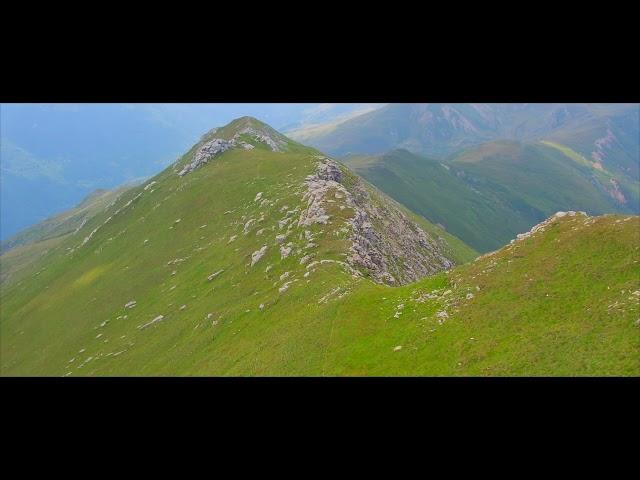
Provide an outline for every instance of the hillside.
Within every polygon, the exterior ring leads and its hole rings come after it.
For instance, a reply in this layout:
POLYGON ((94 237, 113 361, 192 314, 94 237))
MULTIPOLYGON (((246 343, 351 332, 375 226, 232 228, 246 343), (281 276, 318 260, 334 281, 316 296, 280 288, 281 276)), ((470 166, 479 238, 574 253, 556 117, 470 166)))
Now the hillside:
MULTIPOLYGON (((318 375, 318 363, 325 355, 324 343, 333 330, 326 320, 335 299, 347 298, 362 285, 375 285, 384 289, 418 280, 474 258, 475 252, 454 237, 414 215, 334 161, 291 140, 253 118, 243 117, 224 127, 210 131, 174 165, 139 187, 131 188, 63 240, 49 248, 2 284, 0 322, 3 375, 294 374, 306 365, 318 375)), ((4 270, 7 255, 0 258, 4 270)))
POLYGON ((443 162, 414 154, 406 150, 394 150, 382 155, 356 155, 344 157, 344 163, 390 196, 430 221, 439 225, 478 250, 484 252, 498 248, 516 235, 559 210, 583 210, 594 216, 611 212, 636 213, 640 211, 638 184, 625 179, 616 183, 612 174, 603 168, 595 168, 591 162, 570 149, 550 142, 523 143, 512 141, 492 141, 470 148, 443 162))
POLYGON ((39 223, 21 231, 4 241, 0 245, 0 251, 4 252, 17 247, 63 236, 79 229, 92 217, 112 203, 124 192, 134 185, 130 184, 111 190, 100 189, 91 193, 74 208, 53 216, 39 223))
POLYGON ((394 150, 379 156, 350 156, 343 159, 346 165, 390 196, 430 221, 441 226, 479 251, 484 252, 501 247, 518 233, 527 229, 542 218, 526 218, 490 188, 478 190, 469 184, 467 180, 456 168, 435 160, 416 155, 406 150, 394 150))
POLYGON ((174 165, 141 186, 125 191, 117 201, 2 285, 0 319, 1 375, 97 376, 108 375, 640 375, 640 217, 627 216, 591 217, 573 212, 556 214, 498 251, 475 259, 474 251, 432 225, 415 217, 340 165, 312 149, 301 146, 251 118, 242 118, 226 127, 210 132, 174 165))
POLYGON ((640 107, 635 104, 461 104, 446 103, 442 104, 391 104, 376 110, 347 120, 328 129, 317 127, 315 134, 305 134, 304 142, 332 155, 363 154, 381 154, 392 149, 403 148, 419 154, 440 158, 491 140, 514 140, 523 141, 550 140, 572 148, 584 156, 598 161, 617 175, 638 179, 638 156, 640 152, 640 107))

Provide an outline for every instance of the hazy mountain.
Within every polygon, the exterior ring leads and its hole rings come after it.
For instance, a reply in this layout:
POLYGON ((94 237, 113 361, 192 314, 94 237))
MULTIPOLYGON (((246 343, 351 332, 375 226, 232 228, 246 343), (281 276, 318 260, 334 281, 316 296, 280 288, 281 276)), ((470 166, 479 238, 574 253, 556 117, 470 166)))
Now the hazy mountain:
POLYGON ((637 181, 640 144, 640 130, 639 125, 640 107, 635 104, 392 104, 345 121, 326 132, 321 130, 315 135, 306 135, 304 142, 334 155, 357 154, 380 154, 395 148, 404 148, 417 153, 438 157, 445 157, 469 147, 492 140, 507 139, 523 141, 536 140, 551 140, 569 147, 590 160, 599 162, 616 174, 623 174, 637 181))

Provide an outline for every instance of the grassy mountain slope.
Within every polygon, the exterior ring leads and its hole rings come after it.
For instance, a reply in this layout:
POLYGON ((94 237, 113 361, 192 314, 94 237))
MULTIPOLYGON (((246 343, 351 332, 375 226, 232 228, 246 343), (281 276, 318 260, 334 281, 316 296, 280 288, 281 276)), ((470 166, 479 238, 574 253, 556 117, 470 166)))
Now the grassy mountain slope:
POLYGON ((343 161, 352 169, 392 197, 434 223, 443 225, 448 231, 480 251, 488 251, 498 247, 558 210, 583 210, 595 215, 611 212, 638 212, 638 190, 633 182, 612 183, 612 176, 607 170, 594 168, 593 163, 569 149, 553 143, 537 143, 527 144, 511 141, 493 141, 471 148, 443 163, 413 154, 406 150, 395 150, 379 156, 346 156, 343 161), (615 196, 621 192, 626 201, 621 204, 615 196))
POLYGON ((619 216, 587 217, 577 215, 552 220, 543 230, 468 264, 456 268, 448 274, 440 274, 403 287, 378 291, 376 287, 369 285, 355 296, 342 301, 337 316, 340 335, 334 335, 331 374, 352 375, 640 375, 640 218, 619 216))
POLYGON ((640 375, 640 218, 620 216, 588 217, 578 215, 552 219, 534 233, 473 262, 405 286, 390 287, 340 273, 331 264, 315 269, 306 282, 277 296, 271 284, 283 270, 297 270, 297 266, 273 264, 277 272, 250 288, 246 265, 212 285, 202 281, 208 265, 182 264, 153 272, 143 285, 138 267, 131 283, 105 299, 101 291, 113 285, 106 270, 90 269, 77 278, 71 308, 64 308, 70 318, 57 321, 43 302, 57 302, 59 292, 23 305, 33 313, 16 321, 2 316, 2 374, 95 375, 602 375, 640 375), (135 326, 162 311, 168 318, 140 331, 135 326), (129 298, 138 298, 138 306, 129 310, 110 306, 129 298), (179 272, 172 278, 167 271, 173 267, 179 272))
POLYGON ((440 162, 413 154, 406 150, 395 150, 380 156, 355 156, 345 157, 344 163, 390 196, 431 221, 442 226, 447 230, 480 251, 486 251, 497 248, 515 236, 516 233, 526 230, 531 226, 530 222, 488 189, 481 191, 470 186, 465 179, 456 175, 456 170, 440 162))
POLYGON ((516 196, 543 213, 545 217, 555 210, 578 209, 597 214, 611 212, 639 212, 634 206, 635 201, 620 202, 606 189, 611 186, 603 179, 607 172, 583 165, 573 160, 562 151, 541 143, 525 144, 507 141, 498 141, 487 143, 466 151, 452 159, 451 164, 463 169, 466 175, 477 176, 481 185, 485 181, 505 190, 511 195, 516 196))
MULTIPOLYGON (((1 369, 3 375, 319 374, 330 372, 328 349, 338 333, 330 320, 336 314, 334 301, 349 297, 360 288, 391 288, 371 281, 381 264, 399 281, 428 269, 432 273, 443 269, 449 260, 461 263, 474 257, 476 252, 422 219, 427 234, 420 235, 397 204, 337 165, 329 174, 338 176, 340 182, 320 179, 318 169, 323 157, 316 151, 298 144, 253 119, 243 118, 204 136, 180 161, 145 184, 126 191, 113 203, 2 284, 0 322, 1 369), (238 143, 180 177, 179 173, 217 138, 238 143), (351 261, 354 242, 348 223, 357 213, 363 220, 357 229, 360 263, 351 261), (379 255, 374 246, 381 242, 384 247, 379 255), (368 260, 376 265, 361 268, 368 260), (279 149, 273 152, 269 141, 279 149)), ((6 255, 0 258, 4 269, 6 255)))
POLYGON ((118 196, 134 185, 125 185, 119 188, 111 190, 100 189, 93 192, 74 208, 51 217, 33 226, 23 230, 15 235, 2 242, 0 251, 5 252, 13 248, 23 245, 31 244, 63 236, 76 230, 92 217, 116 200, 118 196))

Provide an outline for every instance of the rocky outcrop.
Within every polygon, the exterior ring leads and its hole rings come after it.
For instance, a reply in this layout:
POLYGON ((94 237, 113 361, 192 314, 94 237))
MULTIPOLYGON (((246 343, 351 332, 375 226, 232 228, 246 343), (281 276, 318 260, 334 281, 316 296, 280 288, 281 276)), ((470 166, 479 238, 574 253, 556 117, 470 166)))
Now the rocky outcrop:
POLYGON ((201 146, 196 152, 191 162, 184 166, 182 170, 178 174, 179 176, 183 176, 199 167, 210 160, 210 159, 236 145, 235 142, 223 140, 224 139, 215 138, 201 146))
POLYGON ((270 147, 272 151, 277 152, 283 151, 286 147, 286 142, 283 140, 274 136, 269 135, 267 132, 261 131, 251 127, 246 127, 238 132, 234 138, 234 139, 242 135, 247 135, 251 137, 255 140, 265 144, 270 147))
POLYGON ((253 252, 251 259, 251 267, 253 267, 264 255, 267 249, 267 245, 263 245, 258 251, 253 252))
POLYGON ((331 222, 325 205, 338 199, 355 212, 348 222, 351 244, 347 257, 347 262, 353 269, 369 276, 376 282, 396 285, 408 283, 430 274, 451 268, 454 263, 445 256, 440 242, 429 235, 406 216, 394 202, 376 193, 358 177, 350 176, 349 181, 345 182, 345 174, 337 163, 325 157, 319 157, 317 171, 305 179, 306 190, 302 199, 307 201, 307 207, 301 212, 297 226, 309 226, 315 223, 326 224, 331 222))
MULTIPOLYGON (((193 171, 217 156, 231 148, 238 147, 247 150, 253 150, 255 146, 239 138, 243 135, 249 136, 254 140, 266 144, 273 152, 281 152, 286 149, 287 143, 282 139, 271 135, 267 132, 251 127, 245 127, 235 133, 231 139, 214 138, 201 145, 195 153, 191 161, 184 166, 177 174, 183 176, 193 171)), ((214 129, 211 133, 218 133, 214 129)))
POLYGON ((528 232, 517 234, 516 239, 511 240, 510 245, 518 241, 521 241, 530 237, 537 233, 542 232, 550 225, 559 219, 566 216, 573 217, 577 215, 588 217, 587 213, 582 211, 578 212, 574 211, 558 211, 552 216, 540 223, 532 227, 528 232))

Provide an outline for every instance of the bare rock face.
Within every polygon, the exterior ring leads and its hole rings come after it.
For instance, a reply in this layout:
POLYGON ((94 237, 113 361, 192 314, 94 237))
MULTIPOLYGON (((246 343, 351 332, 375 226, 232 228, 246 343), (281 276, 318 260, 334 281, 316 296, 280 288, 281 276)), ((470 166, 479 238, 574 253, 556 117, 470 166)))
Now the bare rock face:
POLYGON ((270 147, 272 151, 277 152, 283 151, 286 146, 286 143, 279 139, 272 136, 265 132, 260 131, 251 127, 246 127, 238 132, 234 138, 236 138, 240 135, 248 135, 257 141, 264 143, 270 147))
MULTIPOLYGON (((194 155, 192 161, 185 165, 178 173, 179 176, 183 176, 198 168, 217 156, 231 148, 241 148, 247 150, 253 150, 255 146, 239 138, 243 135, 249 136, 254 140, 265 144, 274 152, 281 152, 285 150, 287 146, 286 141, 274 135, 270 135, 269 132, 251 127, 245 127, 234 134, 232 138, 228 140, 221 138, 214 138, 201 145, 194 155)), ((214 135, 217 131, 217 129, 210 132, 214 135)))
POLYGON ((307 187, 307 191, 303 196, 303 200, 307 200, 307 208, 302 213, 298 222, 298 226, 308 226, 315 223, 326 224, 329 218, 324 209, 325 198, 330 189, 339 190, 345 190, 340 182, 342 178, 342 174, 337 164, 327 159, 327 161, 319 163, 317 172, 313 175, 309 175, 304 182, 307 187))
POLYGON ((343 199, 345 205, 354 211, 354 215, 349 219, 350 239, 352 243, 347 258, 347 263, 353 270, 365 273, 377 282, 395 285, 409 283, 427 275, 451 268, 454 263, 445 256, 442 242, 433 238, 412 221, 408 219, 396 203, 376 192, 358 177, 352 176, 346 188, 344 180, 346 174, 337 163, 325 157, 320 157, 316 173, 307 177, 304 183, 307 189, 302 199, 307 201, 307 208, 302 211, 297 226, 308 226, 315 223, 326 224, 332 222, 324 207, 328 201, 335 199, 343 199))
POLYGON ((258 251, 253 252, 251 260, 251 266, 253 267, 264 255, 267 249, 266 245, 262 246, 258 251))
POLYGON ((179 176, 183 176, 199 167, 205 163, 210 159, 236 145, 232 142, 217 138, 216 138, 201 146, 196 152, 192 161, 183 168, 178 174, 179 176))

